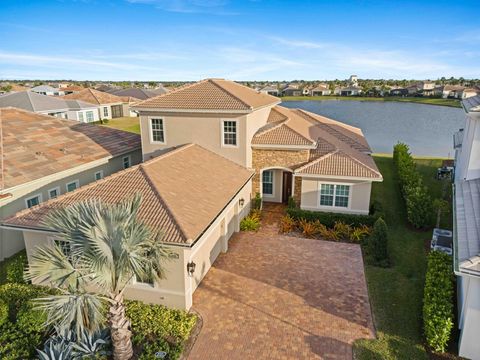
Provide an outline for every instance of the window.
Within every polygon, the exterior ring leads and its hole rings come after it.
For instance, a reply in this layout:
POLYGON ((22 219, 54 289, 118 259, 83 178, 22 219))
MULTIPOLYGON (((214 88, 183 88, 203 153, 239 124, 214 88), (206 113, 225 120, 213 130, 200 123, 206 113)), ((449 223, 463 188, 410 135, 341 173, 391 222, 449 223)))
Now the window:
POLYGON ((320 193, 320 206, 331 206, 348 208, 349 204, 350 185, 321 184, 320 193))
POLYGON ((63 254, 68 258, 71 256, 71 250, 70 243, 66 241, 62 240, 59 240, 55 239, 54 241, 56 245, 60 248, 63 254))
POLYGON ((55 187, 55 188, 48 190, 48 195, 49 199, 53 199, 59 196, 60 194, 60 189, 59 187, 55 187))
POLYGON ((84 116, 83 112, 78 112, 78 120, 82 122, 84 121, 84 116))
POLYGON ((223 135, 223 145, 228 146, 237 146, 237 122, 235 121, 223 121, 223 129, 222 127, 223 135))
POLYGON ((76 180, 72 182, 66 184, 66 188, 67 192, 73 191, 74 190, 78 188, 79 186, 79 180, 76 180))
POLYGON ((148 277, 142 278, 135 276, 134 283, 139 284, 148 285, 153 287, 154 286, 154 282, 153 278, 148 277))
POLYGON ((86 115, 87 122, 93 122, 94 120, 94 115, 93 111, 88 111, 87 110, 86 115))
POLYGON ((95 172, 94 177, 95 181, 99 180, 103 178, 103 170, 99 170, 101 171, 95 172))
POLYGON ((42 198, 41 194, 38 194, 29 198, 25 199, 27 209, 28 208, 30 208, 34 206, 39 205, 42 200, 42 198))
POLYGON ((126 169, 130 167, 131 165, 131 163, 130 156, 126 156, 122 158, 123 169, 126 169))
POLYGON ((104 117, 108 117, 108 107, 104 107, 103 109, 103 113, 104 117))
POLYGON ((151 140, 151 141, 155 143, 163 143, 165 142, 164 129, 163 119, 159 118, 153 118, 151 119, 150 120, 151 140))
POLYGON ((263 195, 273 195, 273 171, 269 170, 265 170, 267 171, 263 171, 262 178, 262 191, 263 195))

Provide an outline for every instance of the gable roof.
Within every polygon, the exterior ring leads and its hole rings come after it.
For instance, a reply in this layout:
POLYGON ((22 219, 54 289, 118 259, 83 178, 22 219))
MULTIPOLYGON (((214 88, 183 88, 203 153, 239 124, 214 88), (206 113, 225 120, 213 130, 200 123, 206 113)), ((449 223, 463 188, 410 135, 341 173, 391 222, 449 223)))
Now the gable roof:
POLYGON ((0 108, 0 155, 3 159, 3 163, 0 167, 0 190, 7 189, 94 161, 119 155, 139 149, 141 144, 139 135, 111 128, 62 119, 50 116, 38 114, 15 108, 0 108))
POLYGON ((71 99, 84 101, 92 104, 99 105, 106 105, 114 103, 119 103, 128 102, 128 100, 119 96, 89 88, 70 94, 63 96, 64 99, 71 99))
POLYGON ((72 109, 89 108, 93 108, 95 105, 80 101, 73 103, 67 101, 60 97, 54 97, 37 93, 30 91, 21 91, 23 92, 18 92, 6 94, 0 97, 0 107, 7 107, 9 106, 35 112, 55 111, 65 111, 74 108, 72 109))
POLYGON ((107 203, 116 203, 137 193, 143 196, 138 218, 153 229, 163 231, 163 242, 191 245, 196 241, 255 173, 235 163, 198 145, 188 144, 141 164, 119 172, 59 197, 18 213, 3 222, 11 226, 41 229, 43 220, 48 213, 54 209, 67 206, 80 201, 90 199, 99 199, 107 203))
POLYGON ((162 87, 154 90, 150 89, 132 88, 120 89, 116 89, 108 90, 107 93, 119 96, 123 96, 132 97, 136 99, 143 100, 167 93, 169 91, 162 87))
POLYGON ((267 124, 258 130, 252 140, 252 147, 300 147, 309 150, 309 161, 296 168, 295 173, 314 175, 325 175, 345 177, 356 177, 378 179, 382 178, 375 163, 370 155, 371 150, 363 134, 361 129, 309 112, 298 109, 290 109, 280 106, 276 106, 271 109, 267 124))
POLYGON ((464 108, 467 113, 476 112, 480 112, 480 95, 478 95, 462 100, 462 104, 464 108))
POLYGON ((35 87, 34 87, 30 89, 30 91, 37 92, 58 92, 58 89, 53 87, 49 85, 40 85, 35 87))
POLYGON ((220 79, 207 79, 195 83, 186 85, 173 90, 168 93, 151 98, 136 104, 133 109, 158 109, 174 111, 198 110, 207 111, 221 111, 250 112, 258 108, 279 103, 280 99, 276 97, 263 93, 258 92, 250 88, 232 81, 220 79))

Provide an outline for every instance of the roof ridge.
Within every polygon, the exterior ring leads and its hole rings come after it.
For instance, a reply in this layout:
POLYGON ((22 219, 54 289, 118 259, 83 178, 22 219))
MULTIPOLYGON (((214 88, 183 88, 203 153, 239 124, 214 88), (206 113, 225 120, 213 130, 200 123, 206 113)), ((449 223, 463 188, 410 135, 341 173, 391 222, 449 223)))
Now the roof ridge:
POLYGON ((87 88, 88 90, 94 98, 98 103, 100 106, 101 104, 101 103, 99 99, 93 91, 93 89, 89 88, 87 88))
MULTIPOLYGON (((262 131, 261 132, 259 128, 259 132, 255 133, 254 136, 259 136, 267 133, 280 127, 285 124, 286 121, 288 121, 288 118, 284 120, 279 120, 277 125, 276 122, 272 122, 269 124, 276 124, 273 126, 262 131)), ((266 126, 268 124, 267 122, 266 126)))
POLYGON ((165 158, 176 153, 184 150, 196 144, 192 143, 188 143, 186 144, 180 145, 171 150, 142 162, 142 163, 138 165, 147 165, 151 163, 165 158))
POLYGON ((295 170, 295 173, 297 173, 302 170, 327 158, 339 152, 341 150, 337 149, 335 150, 317 158, 312 161, 308 162, 295 170))
POLYGON ((313 140, 308 138, 301 134, 288 124, 288 123, 290 119, 289 117, 285 122, 284 125, 287 127, 296 134, 306 140, 313 144, 317 143, 313 140))
POLYGON ((164 199, 146 171, 145 167, 139 164, 139 169, 142 174, 154 192, 157 198, 164 206, 165 211, 167 212, 169 216, 173 221, 175 225, 181 233, 187 243, 191 243, 193 241, 187 235, 185 230, 178 220, 178 218, 172 210, 165 199, 164 199))
MULTIPOLYGON (((234 98, 246 106, 251 110, 253 110, 253 106, 252 106, 248 104, 237 96, 226 89, 219 84, 217 82, 218 79, 208 79, 208 83, 209 82, 213 84, 219 88, 224 92, 230 96, 234 98)), ((238 85, 243 86, 243 85, 235 83, 238 85)), ((250 90, 253 90, 249 88, 247 88, 250 90)))
POLYGON ((368 169, 378 175, 382 176, 380 172, 372 168, 358 159, 357 159, 349 154, 345 153, 345 152, 340 150, 340 152, 344 155, 348 157, 362 166, 368 169))
POLYGON ((33 111, 35 112, 36 110, 35 105, 30 95, 31 95, 31 91, 26 91, 27 96, 30 103, 33 111))
POLYGON ((191 83, 188 83, 173 89, 172 90, 167 92, 168 93, 161 94, 142 100, 135 105, 135 106, 139 106, 140 105, 144 102, 150 101, 151 100, 160 98, 170 94, 176 93, 180 91, 194 86, 198 84, 206 82, 209 79, 204 79, 199 81, 191 83))

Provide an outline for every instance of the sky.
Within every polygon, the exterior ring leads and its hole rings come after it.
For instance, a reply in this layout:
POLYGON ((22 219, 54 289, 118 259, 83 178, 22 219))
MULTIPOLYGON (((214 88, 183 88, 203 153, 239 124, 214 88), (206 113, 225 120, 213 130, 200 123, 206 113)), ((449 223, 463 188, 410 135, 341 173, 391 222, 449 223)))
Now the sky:
POLYGON ((212 77, 240 80, 321 80, 346 79, 353 73, 364 79, 436 79, 442 77, 480 78, 480 24, 478 17, 479 2, 466 0, 403 1, 281 0, 79 0, 0 0, 0 79, 39 79, 173 81, 189 81, 212 77))

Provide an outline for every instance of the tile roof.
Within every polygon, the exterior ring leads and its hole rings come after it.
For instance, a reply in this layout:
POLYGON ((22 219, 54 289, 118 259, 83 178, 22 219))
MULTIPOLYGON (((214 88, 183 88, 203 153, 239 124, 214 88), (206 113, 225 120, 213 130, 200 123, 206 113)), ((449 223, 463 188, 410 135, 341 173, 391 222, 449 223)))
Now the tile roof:
POLYGON ((191 244, 201 236, 211 223, 223 210, 225 206, 249 180, 253 176, 253 172, 221 156, 194 144, 188 144, 136 166, 127 169, 31 208, 21 211, 3 222, 7 225, 31 228, 42 228, 42 222, 46 215, 54 209, 67 206, 86 199, 99 199, 108 203, 116 203, 137 193, 143 195, 139 215, 140 220, 155 229, 163 232, 163 241, 171 243, 191 244))
POLYGON ((128 99, 123 97, 111 94, 94 89, 86 88, 86 89, 70 94, 66 95, 61 98, 65 99, 69 99, 85 101, 86 102, 97 105, 105 105, 115 103, 119 103, 128 102, 128 99))
POLYGON ((144 100, 160 95, 164 94, 168 92, 168 90, 162 87, 162 88, 152 90, 152 89, 131 88, 121 89, 116 89, 108 90, 107 93, 119 96, 125 96, 134 98, 140 100, 144 100))
POLYGON ((72 103, 60 97, 49 96, 29 91, 21 91, 23 92, 10 93, 0 97, 0 107, 9 107, 9 106, 23 109, 29 111, 39 112, 56 111, 63 111, 84 108, 92 108, 96 105, 80 101, 72 103))
POLYGON ((186 85, 173 90, 166 94, 154 97, 146 100, 135 105, 135 109, 160 109, 180 111, 186 110, 229 111, 240 111, 249 112, 260 107, 277 104, 281 101, 276 97, 264 93, 260 93, 250 88, 231 81, 220 79, 207 79, 196 83, 186 85))
POLYGON ((141 148, 141 143, 139 135, 111 128, 62 119, 50 116, 38 114, 15 108, 0 108, 0 156, 3 156, 3 166, 0 170, 1 177, 0 189, 6 189, 97 160, 133 151, 141 148))
POLYGON ((371 150, 361 130, 358 128, 299 109, 290 109, 279 106, 275 106, 270 113, 267 124, 258 130, 252 140, 252 147, 261 145, 272 146, 303 146, 310 151, 309 161, 306 165, 300 164, 302 168, 297 168, 295 173, 344 176, 382 179, 375 163, 370 155, 371 150))
POLYGON ((30 89, 30 91, 37 92, 58 92, 58 89, 53 87, 49 85, 40 85, 35 87, 34 87, 30 89))

